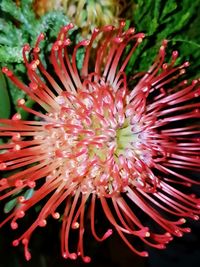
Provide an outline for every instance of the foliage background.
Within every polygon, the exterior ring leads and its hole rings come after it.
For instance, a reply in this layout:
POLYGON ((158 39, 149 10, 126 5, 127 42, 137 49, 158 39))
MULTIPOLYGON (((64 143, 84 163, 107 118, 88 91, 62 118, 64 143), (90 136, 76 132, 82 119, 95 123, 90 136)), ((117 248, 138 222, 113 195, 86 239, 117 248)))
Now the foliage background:
MULTIPOLYGON (((188 77, 193 78, 198 76, 200 63, 200 15, 200 0, 128 0, 123 1, 124 7, 119 17, 127 19, 127 25, 134 25, 137 31, 143 31, 146 35, 146 39, 139 47, 132 57, 127 69, 127 74, 130 75, 139 71, 146 71, 153 61, 163 39, 169 39, 168 51, 177 50, 180 52, 179 61, 189 60, 191 64, 188 77)), ((68 23, 70 21, 62 11, 54 11, 46 14, 40 18, 36 18, 35 14, 32 8, 32 0, 21 0, 19 7, 13 0, 0 0, 0 67, 4 66, 8 66, 13 69, 16 75, 23 80, 27 80, 22 60, 21 50, 24 43, 34 44, 36 38, 40 32, 46 32, 47 40, 44 45, 44 50, 43 57, 48 63, 48 54, 51 44, 55 39, 58 31, 61 26, 68 23)), ((200 259, 198 254, 199 248, 199 228, 197 224, 193 224, 193 234, 170 244, 168 249, 164 251, 151 251, 152 256, 148 259, 141 259, 131 253, 116 235, 102 244, 97 244, 91 240, 90 253, 93 257, 93 262, 87 266, 116 266, 133 266, 137 267, 141 266, 166 267, 196 265, 200 259)), ((51 220, 45 229, 38 229, 33 236, 31 244, 31 249, 33 257, 32 261, 27 263, 23 257, 23 247, 13 248, 10 244, 13 239, 13 232, 7 226, 0 230, 0 267, 30 267, 81 266, 85 265, 80 261, 74 262, 63 260, 59 254, 60 249, 59 236, 59 224, 51 220)), ((16 111, 16 100, 24 96, 23 92, 20 91, 4 77, 0 70, 0 117, 7 118, 16 111)), ((71 38, 75 41, 81 38, 81 30, 77 29, 71 33, 71 38)), ((1 219, 4 215, 5 208, 10 209, 10 204, 1 203, 1 219)), ((82 58, 78 58, 80 66, 82 58)), ((33 103, 29 99, 30 107, 33 103)), ((25 112, 22 116, 26 117, 25 112)))

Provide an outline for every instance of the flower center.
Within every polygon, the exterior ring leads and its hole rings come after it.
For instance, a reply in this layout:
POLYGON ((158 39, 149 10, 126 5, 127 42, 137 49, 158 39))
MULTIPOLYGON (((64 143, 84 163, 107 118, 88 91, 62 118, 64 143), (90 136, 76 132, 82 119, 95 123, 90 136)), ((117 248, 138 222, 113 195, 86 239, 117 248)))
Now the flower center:
POLYGON ((110 195, 124 190, 125 186, 131 183, 134 184, 137 174, 141 170, 135 171, 132 167, 134 162, 141 159, 143 155, 138 146, 140 143, 139 134, 137 123, 133 126, 130 122, 130 120, 126 115, 126 105, 125 96, 120 97, 108 87, 101 87, 89 92, 79 92, 76 96, 67 92, 55 99, 59 107, 59 111, 48 113, 49 120, 44 127, 44 131, 35 138, 44 140, 42 148, 47 151, 49 162, 55 162, 55 166, 56 176, 59 174, 63 181, 67 183, 74 183, 81 188, 82 193, 95 192, 98 194, 110 195))

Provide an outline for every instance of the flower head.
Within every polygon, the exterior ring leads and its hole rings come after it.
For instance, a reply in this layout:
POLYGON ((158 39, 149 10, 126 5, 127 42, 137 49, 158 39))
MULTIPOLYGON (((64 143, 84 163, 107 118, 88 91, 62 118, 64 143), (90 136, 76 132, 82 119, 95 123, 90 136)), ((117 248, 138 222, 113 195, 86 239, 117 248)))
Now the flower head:
POLYGON ((72 28, 72 24, 63 27, 52 47, 50 58, 55 73, 52 77, 43 65, 39 55, 41 42, 44 38, 43 33, 39 36, 35 46, 27 60, 27 53, 30 49, 28 45, 24 45, 23 56, 30 82, 27 86, 17 78, 8 68, 4 67, 3 72, 38 105, 33 109, 27 107, 24 99, 18 99, 18 106, 36 117, 36 120, 25 121, 20 118, 20 114, 16 114, 10 119, 0 119, 0 136, 9 137, 8 143, 0 145, 0 171, 8 171, 7 177, 0 180, 0 200, 16 194, 18 198, 18 204, 0 226, 11 220, 11 229, 17 229, 19 221, 42 199, 46 201, 38 216, 25 233, 13 242, 14 247, 20 243, 24 245, 27 261, 31 257, 28 248, 29 239, 36 228, 46 226, 48 217, 62 220, 61 241, 62 254, 64 258, 76 259, 80 255, 85 262, 90 262, 90 257, 84 254, 84 239, 86 222, 90 221, 91 232, 96 240, 103 241, 112 234, 112 229, 116 230, 123 240, 131 250, 142 256, 148 256, 147 251, 140 251, 130 237, 134 237, 153 247, 161 249, 176 236, 180 236, 191 229, 183 226, 187 218, 198 219, 199 209, 199 201, 194 194, 186 193, 193 184, 200 184, 192 178, 190 173, 199 170, 200 161, 199 157, 200 143, 198 137, 200 131, 197 119, 200 119, 199 102, 200 88, 198 79, 189 84, 186 80, 179 81, 179 76, 183 75, 189 64, 175 65, 178 53, 174 50, 170 63, 164 63, 167 41, 163 41, 155 62, 146 73, 139 73, 133 77, 128 78, 125 73, 125 69, 133 52, 145 37, 143 33, 134 34, 134 29, 123 30, 124 22, 121 22, 120 27, 116 29, 110 25, 94 30, 90 40, 84 40, 77 44, 71 53, 68 31, 72 28), (101 207, 111 226, 101 238, 95 230, 96 202, 100 203, 101 207), (81 71, 79 71, 76 64, 77 52, 80 47, 84 47, 85 53, 81 71), (135 213, 135 207, 156 223, 158 229, 154 232, 140 214, 135 213), (77 249, 73 252, 69 242, 71 231, 78 231, 77 249), (27 199, 24 193, 27 188, 34 188, 34 194, 27 199), (59 212, 59 205, 65 203, 64 213, 59 212), (98 36, 99 45, 93 49, 93 43, 98 36), (134 80, 136 85, 130 86, 134 80))

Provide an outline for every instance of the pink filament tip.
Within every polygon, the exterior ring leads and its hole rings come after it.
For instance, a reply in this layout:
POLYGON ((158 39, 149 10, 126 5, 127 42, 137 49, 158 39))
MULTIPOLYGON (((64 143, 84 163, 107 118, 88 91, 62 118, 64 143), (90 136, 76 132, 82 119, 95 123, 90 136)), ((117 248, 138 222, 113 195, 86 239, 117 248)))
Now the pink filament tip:
POLYGON ((12 116, 12 120, 15 121, 21 120, 21 115, 18 113, 17 113, 12 116))
POLYGON ((23 181, 21 180, 16 180, 15 182, 15 186, 18 187, 22 187, 23 185, 23 181))
POLYGON ((18 99, 17 104, 19 107, 24 105, 25 103, 25 99, 18 99))
MULTIPOLYGON (((0 181, 0 185, 3 186, 8 184, 8 182, 6 178, 2 178, 0 181)), ((0 165, 1 166, 1 162, 0 165)), ((1 170, 1 167, 0 168, 1 170)), ((4 169, 3 168, 3 170, 4 170, 4 169)))
POLYGON ((18 198, 18 202, 21 203, 23 203, 25 201, 25 197, 23 196, 19 196, 18 198))
POLYGON ((39 37, 38 38, 38 42, 40 42, 40 41, 45 39, 45 34, 44 33, 40 33, 39 37))
POLYGON ((163 244, 158 244, 157 247, 159 249, 163 249, 167 247, 163 244))
POLYGON ((78 229, 79 227, 79 223, 78 222, 74 222, 71 226, 72 229, 78 229))
POLYGON ((23 218, 25 216, 25 212, 22 210, 20 210, 16 212, 16 217, 19 218, 23 218))
POLYGON ((126 21, 125 20, 121 20, 120 22, 120 26, 123 27, 125 27, 126 23, 126 21))
POLYGON ((149 256, 148 252, 144 251, 139 254, 143 257, 148 257, 149 256))
POLYGON ((18 240, 14 240, 12 243, 12 245, 16 247, 17 246, 19 245, 19 241, 18 240))
POLYGON ((193 219, 197 221, 198 219, 199 221, 199 216, 198 215, 194 215, 193 218, 193 219))
POLYGON ((0 170, 5 170, 7 167, 6 163, 2 162, 1 164, 0 162, 0 170))
POLYGON ((69 256, 70 259, 75 260, 77 259, 77 254, 75 253, 70 253, 69 256))
POLYGON ((86 263, 90 263, 91 262, 91 258, 89 256, 85 256, 84 258, 83 256, 83 261, 86 263))
POLYGON ((52 217, 55 219, 59 219, 60 218, 60 214, 57 212, 56 212, 52 214, 52 217))
POLYGON ((45 227, 47 223, 48 222, 44 219, 43 219, 39 221, 38 224, 40 227, 45 227))
POLYGON ((113 230, 112 229, 108 229, 110 230, 106 230, 108 231, 104 234, 103 239, 107 239, 109 237, 113 234, 113 230))
POLYGON ((29 251, 27 250, 25 250, 25 257, 28 262, 31 258, 31 255, 29 251))
POLYGON ((24 44, 23 48, 25 52, 31 51, 30 50, 30 45, 28 44, 24 44))
POLYGON ((14 230, 18 228, 18 224, 15 222, 11 222, 11 228, 14 230))
POLYGON ((104 26, 104 31, 112 31, 113 30, 113 26, 111 25, 106 25, 108 26, 104 26))
POLYGON ((173 51, 172 56, 175 60, 178 56, 178 51, 173 51))
POLYGON ((30 88, 34 91, 38 89, 38 84, 34 82, 31 82, 29 85, 30 88))
POLYGON ((34 188, 36 185, 37 184, 33 181, 28 181, 27 185, 31 188, 34 188))
POLYGON ((62 257, 65 259, 67 259, 68 258, 66 253, 64 253, 66 252, 62 253, 62 257))
POLYGON ((6 76, 11 77, 13 74, 13 72, 6 67, 4 67, 3 66, 2 71, 6 76))

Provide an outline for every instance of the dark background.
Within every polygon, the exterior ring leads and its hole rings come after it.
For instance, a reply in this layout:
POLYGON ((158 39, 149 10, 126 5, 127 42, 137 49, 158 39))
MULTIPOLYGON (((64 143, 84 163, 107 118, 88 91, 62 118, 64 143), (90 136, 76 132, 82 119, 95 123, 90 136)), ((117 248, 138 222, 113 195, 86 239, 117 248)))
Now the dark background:
POLYGON ((60 224, 57 222, 51 221, 53 222, 48 222, 48 226, 42 229, 37 228, 30 241, 30 250, 32 254, 32 258, 28 263, 24 258, 23 246, 19 244, 19 247, 12 247, 11 243, 15 235, 13 231, 7 226, 3 227, 0 232, 0 267, 57 267, 55 266, 64 267, 64 266, 71 267, 79 267, 83 266, 94 267, 127 267, 131 266, 138 267, 178 267, 199 266, 200 256, 200 227, 198 222, 189 224, 192 228, 192 233, 186 234, 181 238, 177 238, 169 244, 165 250, 159 250, 146 247, 144 248, 149 251, 150 257, 146 258, 142 258, 132 253, 115 232, 109 239, 101 243, 97 242, 92 238, 90 241, 90 250, 84 252, 93 258, 90 264, 83 263, 81 259, 77 259, 76 261, 66 260, 61 257, 60 249, 59 230, 60 224))

